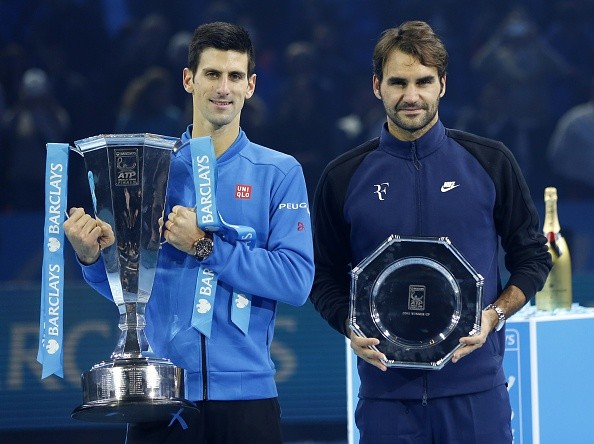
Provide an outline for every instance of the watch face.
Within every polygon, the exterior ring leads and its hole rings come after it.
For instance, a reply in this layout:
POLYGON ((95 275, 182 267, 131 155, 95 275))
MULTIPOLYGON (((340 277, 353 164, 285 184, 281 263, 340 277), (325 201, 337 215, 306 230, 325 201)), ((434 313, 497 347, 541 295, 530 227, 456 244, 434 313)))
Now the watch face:
POLYGON ((203 260, 211 254, 213 250, 213 240, 209 237, 206 236, 196 241, 195 246, 195 252, 194 256, 199 260, 203 260))
POLYGON ((391 236, 352 271, 349 325, 360 336, 377 338, 381 341, 375 348, 385 354, 388 360, 385 365, 396 367, 439 369, 445 365, 459 346, 460 337, 476 334, 480 329, 483 279, 453 246, 447 238, 402 238, 398 236, 391 236))

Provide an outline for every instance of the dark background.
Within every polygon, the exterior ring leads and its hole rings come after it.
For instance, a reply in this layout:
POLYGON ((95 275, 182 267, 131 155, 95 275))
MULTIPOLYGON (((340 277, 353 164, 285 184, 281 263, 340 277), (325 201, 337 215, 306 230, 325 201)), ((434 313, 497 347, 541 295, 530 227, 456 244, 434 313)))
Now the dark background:
MULTIPOLYGON (((257 91, 242 113, 242 126, 252 141, 292 154, 303 164, 311 198, 321 171, 331 158, 378 134, 386 113, 371 91, 371 52, 382 30, 410 19, 427 20, 446 43, 450 56, 446 94, 439 111, 445 125, 502 140, 517 156, 542 217, 544 186, 558 187, 560 222, 572 252, 575 302, 594 306, 594 229, 590 220, 594 207, 594 184, 560 172, 546 154, 556 123, 572 107, 590 101, 594 69, 594 2, 590 0, 416 0, 291 0, 280 2, 254 1, 60 0, 0 0, 0 320, 0 439, 4 442, 113 442, 123 435, 121 428, 98 428, 69 419, 69 413, 80 401, 77 374, 108 355, 115 345, 117 325, 115 309, 83 284, 71 251, 67 250, 66 337, 80 341, 72 346, 69 377, 40 379, 41 367, 35 362, 43 238, 43 198, 46 142, 69 142, 98 134, 145 132, 178 136, 191 121, 191 100, 180 85, 191 31, 201 23, 217 20, 237 22, 249 30, 256 46, 257 91)), ((279 367, 278 381, 287 441, 342 441, 346 439, 346 383, 343 338, 326 326, 309 303, 301 309, 281 307, 273 356, 279 367)), ((70 156, 69 206, 91 206, 81 158, 70 156)))

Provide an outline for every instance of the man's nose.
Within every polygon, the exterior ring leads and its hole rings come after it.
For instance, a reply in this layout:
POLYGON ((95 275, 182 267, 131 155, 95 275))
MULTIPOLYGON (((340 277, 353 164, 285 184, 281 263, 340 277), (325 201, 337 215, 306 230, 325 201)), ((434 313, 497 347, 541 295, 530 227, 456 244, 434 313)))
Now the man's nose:
POLYGON ((409 84, 404 88, 403 93, 403 100, 406 102, 416 102, 419 97, 419 90, 416 84, 409 84))
POLYGON ((222 76, 218 84, 217 91, 222 94, 228 94, 229 92, 229 80, 226 76, 222 76))

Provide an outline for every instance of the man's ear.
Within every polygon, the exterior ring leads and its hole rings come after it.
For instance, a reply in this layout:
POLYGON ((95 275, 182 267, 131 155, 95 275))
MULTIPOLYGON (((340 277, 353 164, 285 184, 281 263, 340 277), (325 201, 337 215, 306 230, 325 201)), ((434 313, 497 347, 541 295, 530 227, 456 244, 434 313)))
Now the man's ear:
POLYGON ((381 83, 375 74, 374 73, 372 80, 372 84, 373 92, 376 97, 381 100, 382 99, 380 89, 381 83))
POLYGON ((252 74, 252 75, 248 80, 248 88, 246 94, 246 99, 248 99, 252 97, 255 91, 256 83, 256 74, 252 74))
POLYGON ((444 75, 440 80, 441 87, 440 90, 440 98, 441 98, 445 95, 446 89, 446 75, 444 75))
POLYGON ((193 93, 193 75, 192 71, 188 68, 184 68, 182 75, 182 83, 185 90, 189 93, 193 93))

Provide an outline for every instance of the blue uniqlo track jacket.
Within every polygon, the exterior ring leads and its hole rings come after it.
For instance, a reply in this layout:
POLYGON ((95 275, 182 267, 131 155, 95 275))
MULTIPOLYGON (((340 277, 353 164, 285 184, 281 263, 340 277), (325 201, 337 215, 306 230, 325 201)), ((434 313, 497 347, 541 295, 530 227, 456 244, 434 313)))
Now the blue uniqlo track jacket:
MULTIPOLYGON (((211 336, 207 338, 191 327, 190 323, 199 263, 194 257, 165 244, 160 251, 152 293, 146 308, 146 335, 157 357, 170 358, 174 364, 187 370, 187 398, 192 401, 209 400, 242 400, 272 398, 278 395, 274 381, 275 367, 270 354, 277 302, 282 302, 297 306, 304 304, 311 288, 314 270, 310 218, 306 189, 302 168, 294 158, 250 142, 242 130, 231 147, 217 159, 218 179, 216 194, 219 211, 226 223, 253 227, 256 233, 256 243, 252 250, 242 242, 231 243, 214 235, 214 252, 201 265, 219 274, 211 336), (233 289, 253 295, 248 335, 244 335, 230 320, 230 306, 233 289)), ((170 210, 175 204, 193 208, 196 202, 189 145, 191 130, 190 126, 182 136, 182 146, 172 159, 168 188, 167 205, 170 210)), ((87 282, 104 296, 111 298, 103 260, 89 266, 83 266, 83 273, 87 282)))
MULTIPOLYGON (((380 137, 342 155, 329 164, 322 176, 314 200, 314 243, 316 270, 311 299, 316 308, 332 327, 345 335, 349 308, 349 269, 357 265, 391 235, 434 237, 446 236, 484 279, 483 305, 493 303, 502 291, 498 266, 498 239, 506 252, 505 263, 510 275, 508 283, 519 287, 529 299, 543 286, 551 266, 545 238, 539 230, 539 220, 527 186, 511 153, 502 143, 446 128, 439 121, 424 136, 412 142, 401 141, 390 135, 385 124, 380 137)), ((360 397, 392 399, 423 399, 479 392, 505 383, 502 365, 505 343, 505 329, 489 334, 483 346, 455 364, 449 363, 439 371, 390 368, 384 373, 359 358, 358 367, 361 380, 360 397)))

